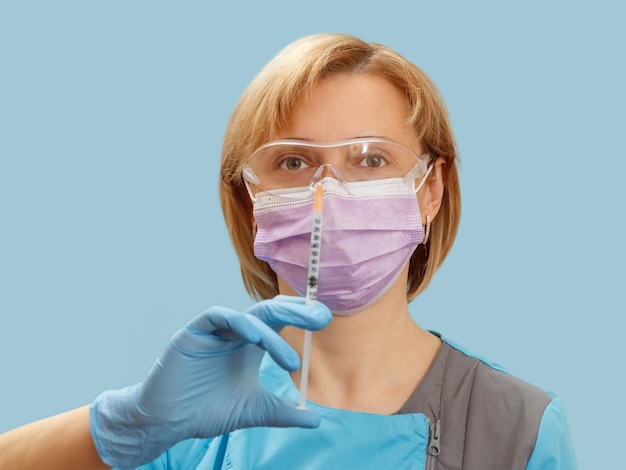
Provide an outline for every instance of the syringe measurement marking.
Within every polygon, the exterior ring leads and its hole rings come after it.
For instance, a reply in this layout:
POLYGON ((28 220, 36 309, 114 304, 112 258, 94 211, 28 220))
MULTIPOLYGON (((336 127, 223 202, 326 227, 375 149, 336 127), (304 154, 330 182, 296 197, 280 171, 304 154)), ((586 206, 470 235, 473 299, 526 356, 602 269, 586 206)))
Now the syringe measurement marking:
POLYGON ((308 280, 306 296, 307 304, 312 305, 317 298, 317 290, 318 282, 320 251, 321 231, 322 217, 320 211, 314 211, 314 215, 312 225, 311 242, 311 246, 308 270, 308 280))

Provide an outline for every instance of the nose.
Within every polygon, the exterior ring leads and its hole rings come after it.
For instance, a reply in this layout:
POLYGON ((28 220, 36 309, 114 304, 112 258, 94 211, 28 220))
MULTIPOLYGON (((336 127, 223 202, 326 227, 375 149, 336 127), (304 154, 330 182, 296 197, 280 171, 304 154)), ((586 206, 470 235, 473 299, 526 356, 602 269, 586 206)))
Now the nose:
POLYGON ((346 181, 341 173, 334 165, 330 164, 322 164, 316 171, 311 182, 311 187, 313 187, 323 179, 327 177, 331 177, 335 179, 343 185, 346 181))

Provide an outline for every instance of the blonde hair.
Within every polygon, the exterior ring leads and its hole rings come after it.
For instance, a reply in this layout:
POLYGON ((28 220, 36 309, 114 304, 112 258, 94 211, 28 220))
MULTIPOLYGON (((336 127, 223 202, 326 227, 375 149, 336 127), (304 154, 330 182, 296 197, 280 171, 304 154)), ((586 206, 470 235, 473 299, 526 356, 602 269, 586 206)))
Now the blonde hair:
POLYGON ((376 75, 386 79, 406 97, 410 107, 409 120, 423 149, 433 159, 444 158, 444 192, 440 211, 432 223, 429 241, 426 246, 420 245, 410 259, 407 293, 408 302, 413 300, 428 284, 450 250, 456 235, 460 216, 460 193, 456 163, 458 158, 447 111, 436 87, 424 72, 388 47, 373 43, 368 43, 352 36, 339 34, 320 34, 303 38, 290 44, 265 66, 249 85, 235 108, 228 124, 223 143, 220 178, 220 197, 225 220, 235 249, 238 255, 245 288, 252 297, 260 300, 270 298, 278 294, 277 279, 269 264, 256 258, 253 253, 254 227, 251 202, 243 183, 242 172, 248 156, 261 145, 274 139, 279 131, 288 127, 291 114, 298 100, 324 78, 337 74, 364 73, 376 75))

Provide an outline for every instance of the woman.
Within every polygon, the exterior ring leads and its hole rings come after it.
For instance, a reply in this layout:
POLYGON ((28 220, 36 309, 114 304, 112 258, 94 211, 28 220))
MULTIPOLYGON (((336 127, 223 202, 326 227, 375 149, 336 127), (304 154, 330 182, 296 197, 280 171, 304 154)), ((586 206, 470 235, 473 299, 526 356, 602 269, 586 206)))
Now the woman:
POLYGON ((560 400, 516 378, 417 325, 409 314, 408 303, 426 287, 453 244, 461 210, 456 164, 456 150, 447 114, 435 87, 422 71, 388 48, 344 35, 309 36, 290 45, 268 64, 247 89, 232 115, 224 140, 220 186, 224 215, 239 256, 245 287, 259 302, 243 313, 212 306, 175 334, 144 382, 125 389, 102 393, 91 406, 17 429, 0 438, 0 462, 26 469, 43 462, 54 468, 106 468, 102 462, 122 468, 309 468, 568 469, 577 468, 560 400), (321 191, 323 218, 317 303, 309 305, 302 299, 307 287, 312 210, 316 191, 321 191), (297 407, 300 357, 304 351, 303 329, 314 330, 306 410, 297 407))

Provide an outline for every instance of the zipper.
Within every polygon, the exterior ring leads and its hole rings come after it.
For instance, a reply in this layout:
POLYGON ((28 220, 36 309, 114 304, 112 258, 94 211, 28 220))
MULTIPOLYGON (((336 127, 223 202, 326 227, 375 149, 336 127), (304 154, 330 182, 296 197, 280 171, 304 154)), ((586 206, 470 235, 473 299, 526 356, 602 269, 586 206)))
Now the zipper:
POLYGON ((426 470, 435 470, 437 462, 437 458, 440 452, 440 424, 441 424, 439 419, 433 423, 427 418, 429 426, 429 437, 427 450, 426 465, 426 470))

